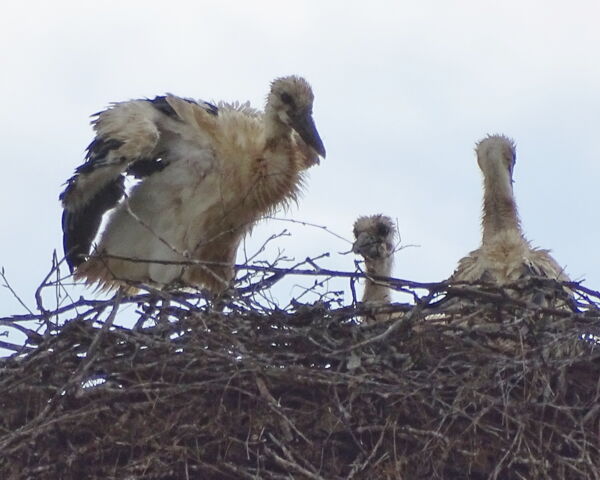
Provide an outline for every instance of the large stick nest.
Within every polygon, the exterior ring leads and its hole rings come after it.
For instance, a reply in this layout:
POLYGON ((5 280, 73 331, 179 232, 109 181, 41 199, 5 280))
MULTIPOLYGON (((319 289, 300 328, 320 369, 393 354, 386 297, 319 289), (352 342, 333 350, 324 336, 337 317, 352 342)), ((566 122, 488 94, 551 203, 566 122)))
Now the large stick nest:
POLYGON ((374 308, 356 303, 340 307, 324 296, 313 304, 296 304, 284 309, 255 302, 256 288, 240 289, 215 303, 197 294, 149 292, 101 301, 77 300, 57 310, 3 319, 4 326, 37 319, 47 326, 43 335, 19 326, 30 337, 21 351, 0 362, 0 477, 7 479, 243 479, 380 479, 393 478, 416 479, 581 479, 600 478, 600 357, 594 340, 600 320, 599 294, 574 284, 581 311, 555 310, 512 299, 505 291, 483 286, 424 285, 396 280, 392 287, 414 294, 415 302, 379 307, 390 316, 376 323, 362 321, 374 308), (138 320, 130 329, 113 320, 126 313, 138 320), (448 291, 461 302, 431 303, 448 291), (54 322, 59 313, 69 321, 54 322))

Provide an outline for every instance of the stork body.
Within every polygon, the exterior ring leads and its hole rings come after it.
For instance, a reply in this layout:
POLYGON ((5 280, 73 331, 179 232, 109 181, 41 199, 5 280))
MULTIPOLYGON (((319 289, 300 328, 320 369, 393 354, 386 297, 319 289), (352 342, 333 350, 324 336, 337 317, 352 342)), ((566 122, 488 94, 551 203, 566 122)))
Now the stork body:
POLYGON ((482 226, 482 246, 459 261, 458 267, 449 280, 453 281, 476 282, 485 281, 503 286, 531 277, 542 277, 563 281, 569 280, 562 269, 550 254, 548 250, 533 248, 523 235, 513 192, 513 171, 516 159, 516 151, 514 143, 506 137, 501 135, 489 136, 478 143, 476 149, 478 163, 483 173, 484 187, 482 226))
POLYGON ((313 94, 307 82, 298 76, 279 78, 273 82, 264 113, 253 109, 248 105, 198 102, 170 95, 149 100, 136 100, 114 104, 111 108, 98 114, 94 122, 97 137, 89 146, 86 163, 77 169, 61 196, 64 208, 63 221, 65 255, 77 278, 106 288, 143 283, 164 286, 175 282, 196 286, 204 286, 215 292, 225 289, 234 275, 233 266, 237 249, 243 237, 257 221, 277 208, 297 200, 303 185, 306 169, 317 163, 325 151, 312 119, 313 94), (90 253, 103 213, 113 209, 96 247, 90 253), (140 181, 125 196, 124 177, 129 174, 140 181))
MULTIPOLYGON (((362 298, 362 303, 383 304, 391 302, 391 289, 384 281, 375 279, 378 277, 390 277, 392 273, 394 248, 397 233, 396 228, 391 218, 378 213, 377 215, 359 217, 354 224, 353 230, 355 238, 353 246, 353 252, 359 254, 364 258, 367 278, 365 280, 365 286, 362 298)), ((390 317, 388 313, 374 316, 375 321, 390 317)))

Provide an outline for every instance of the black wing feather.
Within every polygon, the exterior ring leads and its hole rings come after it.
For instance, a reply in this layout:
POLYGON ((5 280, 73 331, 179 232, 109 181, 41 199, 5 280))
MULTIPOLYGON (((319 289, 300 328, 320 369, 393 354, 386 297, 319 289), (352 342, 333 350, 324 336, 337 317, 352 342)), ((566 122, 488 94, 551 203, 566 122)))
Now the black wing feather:
POLYGON ((82 208, 74 212, 65 209, 62 216, 63 244, 66 260, 71 271, 85 261, 86 257, 89 253, 90 247, 98 231, 104 213, 118 204, 124 194, 124 175, 120 175, 112 182, 107 184, 82 208))
MULTIPOLYGON (((124 195, 124 183, 126 174, 141 179, 164 169, 170 163, 161 157, 161 153, 155 149, 156 145, 148 144, 145 152, 143 147, 137 157, 119 151, 130 139, 116 139, 109 136, 98 136, 90 144, 87 149, 84 163, 75 170, 75 174, 68 180, 66 189, 59 195, 64 207, 62 219, 64 253, 67 262, 72 272, 78 265, 84 262, 89 254, 92 243, 98 232, 104 213, 117 206, 124 195)), ((95 114, 98 118, 93 122, 96 128, 109 118, 114 121, 115 112, 147 102, 161 114, 173 120, 182 121, 165 96, 158 96, 153 99, 142 99, 115 105, 108 110, 95 114)), ((188 102, 199 106, 212 115, 218 115, 218 107, 207 102, 183 99, 188 102)), ((130 115, 126 113, 116 123, 129 121, 130 115)), ((156 127, 160 131, 160 120, 150 116, 156 127)))
POLYGON ((131 164, 127 170, 127 174, 132 175, 137 179, 141 179, 149 176, 155 173, 163 170, 169 163, 159 158, 157 159, 142 159, 135 162, 131 164))
MULTIPOLYGON (((158 110, 169 117, 180 120, 177 114, 173 108, 168 102, 166 96, 157 96, 153 99, 149 99, 147 100, 158 110)), ((206 111, 210 114, 214 115, 218 115, 218 107, 211 103, 204 101, 197 101, 193 99, 187 98, 181 98, 185 101, 202 107, 206 111)))
POLYGON ((86 173, 92 170, 98 166, 98 161, 107 157, 110 151, 120 148, 125 142, 115 139, 105 139, 97 136, 89 145, 86 150, 86 162, 75 170, 78 173, 86 173))

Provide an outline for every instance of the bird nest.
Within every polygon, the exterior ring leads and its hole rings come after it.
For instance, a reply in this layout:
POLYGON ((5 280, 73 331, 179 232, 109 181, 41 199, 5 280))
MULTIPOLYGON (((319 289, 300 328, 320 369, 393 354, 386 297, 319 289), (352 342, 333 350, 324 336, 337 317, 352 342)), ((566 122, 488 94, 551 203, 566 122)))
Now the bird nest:
MULTIPOLYGON (((78 300, 54 309, 1 319, 5 328, 17 328, 29 338, 18 352, 0 362, 0 476, 5 479, 339 479, 543 479, 600 478, 600 357, 595 340, 600 318, 600 294, 573 283, 580 312, 540 307, 513 298, 506 291, 483 285, 421 284, 399 280, 390 281, 391 287, 413 295, 414 301, 381 306, 340 305, 330 291, 309 303, 292 302, 285 308, 273 306, 259 294, 275 280, 298 272, 265 268, 259 281, 235 289, 226 297, 212 302, 199 293, 145 291, 129 298, 119 294, 107 300, 78 300), (25 324, 34 320, 43 323, 46 331, 37 334, 25 324), (390 314, 379 322, 363 321, 375 312, 390 314), (133 327, 119 326, 116 318, 131 315, 133 327), (461 301, 434 303, 447 292, 461 301)), ((361 275, 319 271, 314 274, 355 279, 361 275)))

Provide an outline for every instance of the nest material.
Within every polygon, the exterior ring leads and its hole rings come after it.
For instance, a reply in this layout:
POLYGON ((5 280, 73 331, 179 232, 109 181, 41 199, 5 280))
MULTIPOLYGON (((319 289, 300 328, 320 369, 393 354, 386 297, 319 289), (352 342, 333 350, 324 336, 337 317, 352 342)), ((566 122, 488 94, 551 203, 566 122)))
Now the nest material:
POLYGON ((473 301, 430 309, 431 294, 415 306, 401 304, 382 307, 391 313, 387 321, 370 324, 355 321, 370 312, 360 305, 336 308, 323 301, 289 310, 250 308, 234 300, 217 308, 185 295, 160 299, 150 295, 79 304, 80 313, 62 327, 52 326, 33 349, 0 362, 0 476, 4 479, 424 479, 600 479, 600 356, 593 340, 586 338, 600 319, 594 304, 586 312, 575 314, 532 307, 483 290, 469 289, 473 301), (127 305, 137 305, 138 323, 134 328, 115 327, 113 319, 127 305))

